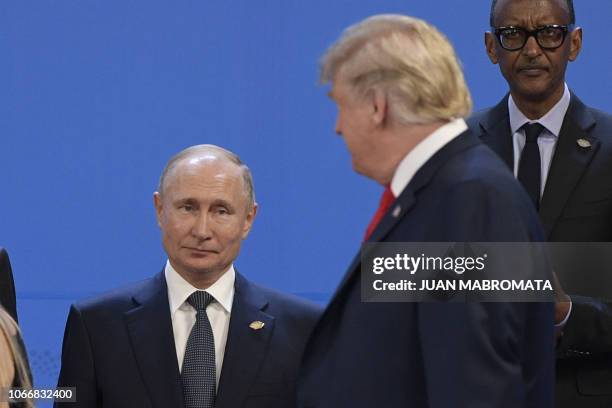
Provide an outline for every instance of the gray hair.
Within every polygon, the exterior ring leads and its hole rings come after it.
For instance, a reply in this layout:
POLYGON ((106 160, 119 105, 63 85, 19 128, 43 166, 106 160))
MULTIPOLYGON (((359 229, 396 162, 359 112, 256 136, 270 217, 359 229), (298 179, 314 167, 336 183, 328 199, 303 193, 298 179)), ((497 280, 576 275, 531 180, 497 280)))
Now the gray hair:
POLYGON ((382 90, 390 100, 389 108, 390 118, 405 124, 425 124, 467 116, 471 113, 472 103, 459 61, 451 44, 436 28, 424 21, 413 17, 388 14, 372 16, 346 29, 340 38, 330 47, 321 60, 320 80, 323 84, 341 79, 345 81, 354 96, 364 98, 376 89, 382 90))
POLYGON ((183 159, 200 154, 211 153, 225 158, 230 162, 235 164, 241 168, 247 201, 247 208, 249 211, 255 206, 255 196, 253 179, 252 174, 248 166, 241 161, 238 155, 228 150, 218 146, 210 144, 193 145, 185 149, 173 156, 166 165, 163 170, 159 180, 157 190, 162 195, 165 187, 167 176, 176 166, 183 159))

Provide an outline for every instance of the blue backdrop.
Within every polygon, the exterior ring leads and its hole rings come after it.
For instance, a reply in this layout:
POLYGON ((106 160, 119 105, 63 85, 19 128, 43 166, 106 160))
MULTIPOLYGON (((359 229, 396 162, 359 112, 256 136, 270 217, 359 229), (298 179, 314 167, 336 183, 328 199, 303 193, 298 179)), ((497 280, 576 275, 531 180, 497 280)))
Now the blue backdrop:
MULTIPOLYGON (((236 266, 247 276, 263 284, 324 302, 329 298, 357 249, 365 227, 376 206, 381 189, 372 182, 352 173, 349 156, 340 138, 333 135, 335 108, 317 84, 318 59, 343 28, 369 15, 393 11, 425 18, 446 33, 459 51, 477 109, 496 103, 507 89, 497 67, 490 64, 484 52, 483 33, 488 27, 489 0, 423 2, 410 0, 159 1, 7 0, 0 2, 0 172, 3 181, 0 202, 0 245, 8 248, 15 272, 20 318, 38 386, 54 385, 58 371, 61 339, 70 302, 155 274, 165 263, 152 206, 152 194, 165 161, 177 151, 192 144, 215 143, 237 152, 253 170, 260 213, 236 266)), ((609 26, 612 4, 609 0, 577 2, 578 23, 584 27, 584 47, 578 61, 569 66, 568 84, 587 103, 612 112, 612 57, 609 26)))

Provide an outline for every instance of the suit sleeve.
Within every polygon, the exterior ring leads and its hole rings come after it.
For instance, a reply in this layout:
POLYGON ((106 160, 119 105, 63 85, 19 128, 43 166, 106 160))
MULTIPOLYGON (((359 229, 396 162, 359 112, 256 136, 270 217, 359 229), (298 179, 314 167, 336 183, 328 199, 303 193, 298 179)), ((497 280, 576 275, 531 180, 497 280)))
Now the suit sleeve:
POLYGON ((540 408, 553 406, 553 333, 551 321, 553 315, 551 305, 540 303, 423 303, 419 305, 419 333, 421 340, 429 408, 448 408, 451 400, 452 406, 473 408, 487 407, 506 408, 527 407, 540 408), (549 333, 543 335, 541 327, 550 326, 549 333))
POLYGON ((592 298, 580 296, 571 296, 572 302, 572 310, 566 325, 563 331, 563 335, 557 349, 557 355, 559 358, 583 356, 591 354, 612 353, 612 304, 599 301, 592 298))
POLYGON ((60 408, 89 408, 101 406, 97 398, 95 369, 91 345, 89 335, 81 311, 74 305, 72 305, 69 314, 66 326, 63 343, 60 373, 58 383, 58 387, 76 387, 76 403, 55 403, 53 407, 60 408))
MULTIPOLYGON (((518 407, 553 408, 554 368, 554 350, 553 303, 466 302, 462 303, 424 303, 419 305, 419 327, 430 408, 447 408, 452 400, 452 406, 474 408, 479 407, 514 408, 518 407)), ((447 231, 445 240, 453 242, 528 242, 542 237, 535 212, 522 212, 513 199, 512 190, 495 190, 471 181, 458 186, 448 193, 441 204, 438 230, 447 231)))

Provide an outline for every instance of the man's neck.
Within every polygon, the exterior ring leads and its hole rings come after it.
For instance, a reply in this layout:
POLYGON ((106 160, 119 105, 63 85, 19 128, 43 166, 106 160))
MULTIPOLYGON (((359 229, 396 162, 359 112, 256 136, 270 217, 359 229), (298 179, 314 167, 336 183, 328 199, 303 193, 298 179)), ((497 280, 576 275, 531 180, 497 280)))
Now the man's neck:
POLYGON ((562 86, 549 96, 543 99, 529 99, 518 96, 511 91, 512 98, 518 109, 530 120, 536 120, 542 118, 547 113, 559 102, 563 95, 564 91, 564 86, 562 86))
POLYGON ((375 177, 371 177, 380 184, 385 185, 390 184, 394 174, 397 168, 406 155, 416 147, 421 142, 439 128, 445 124, 444 122, 437 122, 429 124, 396 125, 392 128, 388 130, 383 143, 385 143, 386 158, 382 164, 385 166, 380 168, 380 173, 375 177))

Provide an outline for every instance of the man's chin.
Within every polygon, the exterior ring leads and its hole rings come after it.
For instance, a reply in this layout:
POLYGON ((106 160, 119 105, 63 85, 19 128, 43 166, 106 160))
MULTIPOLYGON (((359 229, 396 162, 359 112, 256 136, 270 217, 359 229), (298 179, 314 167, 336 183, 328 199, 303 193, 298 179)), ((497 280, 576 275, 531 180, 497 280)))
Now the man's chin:
POLYGON ((539 78, 531 80, 525 80, 521 81, 520 85, 516 87, 515 92, 513 92, 513 96, 517 96, 522 99, 530 101, 537 102, 541 101, 549 97, 555 92, 551 90, 551 84, 547 81, 543 81, 539 78))
POLYGON ((372 178, 370 174, 364 167, 354 160, 352 162, 352 167, 354 172, 358 174, 368 178, 372 178))

